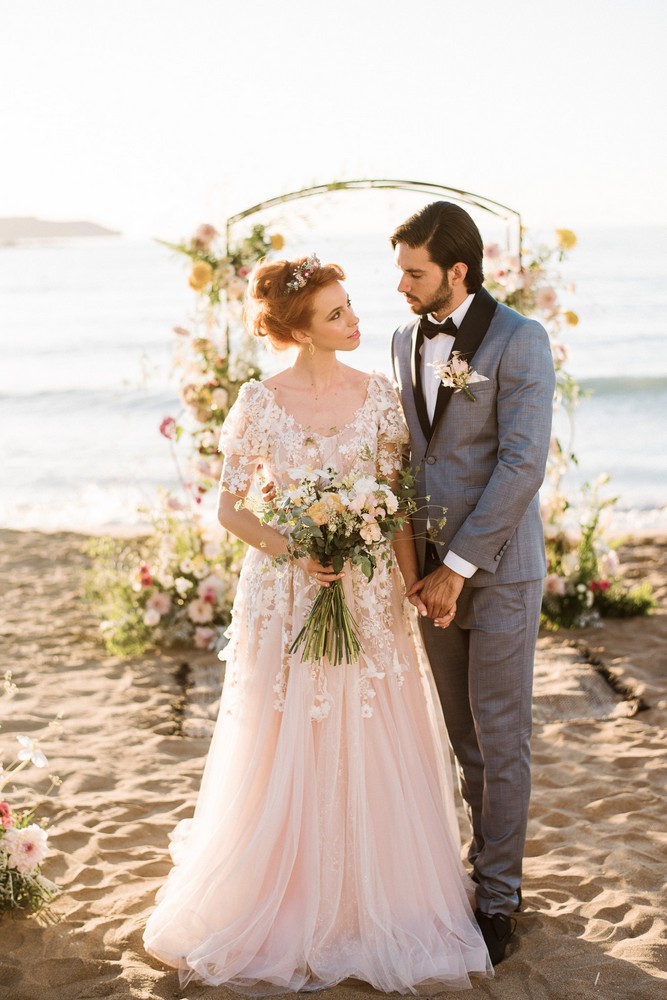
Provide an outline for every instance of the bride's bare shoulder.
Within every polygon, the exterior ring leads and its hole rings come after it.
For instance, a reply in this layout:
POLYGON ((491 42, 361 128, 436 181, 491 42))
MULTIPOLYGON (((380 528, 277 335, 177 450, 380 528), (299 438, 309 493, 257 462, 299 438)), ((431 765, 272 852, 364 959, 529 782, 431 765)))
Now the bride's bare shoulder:
POLYGON ((375 373, 356 369, 350 366, 342 364, 341 367, 343 369, 346 379, 351 383, 355 383, 359 385, 365 385, 368 383, 375 373))
POLYGON ((261 380, 260 384, 267 389, 274 391, 289 386, 289 369, 287 369, 261 380))

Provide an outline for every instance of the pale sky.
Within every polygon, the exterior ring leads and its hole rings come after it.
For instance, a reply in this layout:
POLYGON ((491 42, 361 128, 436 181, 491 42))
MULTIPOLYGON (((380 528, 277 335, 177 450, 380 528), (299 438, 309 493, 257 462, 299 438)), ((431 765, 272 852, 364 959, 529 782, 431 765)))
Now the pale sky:
POLYGON ((48 218, 87 218, 138 236, 187 234, 200 220, 215 222, 260 200, 313 183, 364 177, 389 177, 431 181, 472 191, 516 207, 530 226, 667 225, 665 120, 667 11, 666 0, 422 0, 288 0, 0 0, 0 216, 37 215, 48 218))

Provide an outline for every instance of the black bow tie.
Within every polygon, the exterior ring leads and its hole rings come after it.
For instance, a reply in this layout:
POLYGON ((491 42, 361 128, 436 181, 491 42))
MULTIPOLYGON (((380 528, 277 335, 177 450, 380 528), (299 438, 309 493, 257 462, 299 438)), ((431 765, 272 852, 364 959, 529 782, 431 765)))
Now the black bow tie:
POLYGON ((458 330, 451 317, 448 317, 444 324, 438 324, 434 323, 426 316, 422 316, 420 320, 420 329, 424 337, 431 339, 442 333, 456 337, 458 330))

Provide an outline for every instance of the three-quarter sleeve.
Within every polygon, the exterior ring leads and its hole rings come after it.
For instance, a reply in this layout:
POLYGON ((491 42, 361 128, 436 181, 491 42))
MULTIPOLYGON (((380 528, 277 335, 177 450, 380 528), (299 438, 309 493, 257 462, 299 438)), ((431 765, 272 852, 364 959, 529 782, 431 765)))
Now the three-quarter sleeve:
POLYGON ((220 483, 220 488, 236 495, 245 496, 249 489, 257 467, 266 456, 267 439, 264 416, 265 411, 260 398, 260 383, 253 380, 242 385, 237 399, 231 408, 222 426, 218 447, 224 456, 224 460, 220 483))

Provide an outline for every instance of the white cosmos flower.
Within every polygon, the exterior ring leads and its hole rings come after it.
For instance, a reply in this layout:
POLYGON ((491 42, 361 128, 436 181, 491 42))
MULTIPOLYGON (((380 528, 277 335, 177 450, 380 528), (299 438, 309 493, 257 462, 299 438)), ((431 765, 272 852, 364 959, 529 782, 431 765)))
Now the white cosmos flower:
POLYGON ((38 747, 35 741, 28 737, 23 735, 17 735, 17 739, 23 748, 18 752, 17 757, 20 761, 31 761, 36 767, 41 768, 45 767, 48 761, 44 753, 38 747))
POLYGON ((202 580, 209 575, 210 569, 207 563, 200 557, 196 557, 193 563, 192 573, 198 580, 202 580))
POLYGON ((174 585, 180 597, 185 597, 188 591, 193 585, 192 581, 189 580, 184 577, 179 577, 175 579, 174 585))

